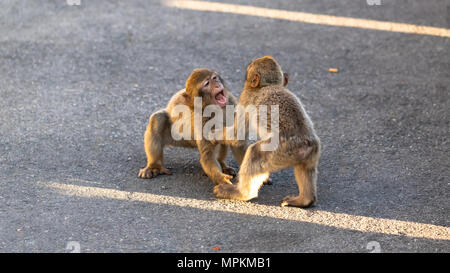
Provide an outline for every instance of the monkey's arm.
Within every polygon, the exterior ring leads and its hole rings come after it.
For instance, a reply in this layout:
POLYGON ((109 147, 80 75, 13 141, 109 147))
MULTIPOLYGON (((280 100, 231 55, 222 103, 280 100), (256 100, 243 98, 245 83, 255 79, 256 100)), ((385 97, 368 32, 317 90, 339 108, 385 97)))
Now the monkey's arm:
POLYGON ((199 140, 197 143, 200 154, 200 162, 204 171, 209 178, 216 184, 222 184, 224 183, 231 184, 231 180, 234 176, 222 173, 221 166, 217 160, 216 151, 216 145, 206 140, 199 140))
POLYGON ((236 176, 236 171, 231 167, 226 164, 226 158, 228 151, 228 145, 220 144, 219 147, 219 151, 217 159, 221 167, 223 173, 234 176, 236 176))
POLYGON ((208 135, 208 140, 215 144, 219 143, 220 144, 224 144, 236 147, 245 147, 247 143, 246 141, 247 135, 243 136, 244 139, 238 139, 240 138, 236 131, 238 130, 233 126, 229 126, 231 127, 225 127, 221 130, 212 130, 208 135))
MULTIPOLYGON (((220 140, 216 141, 216 140, 212 138, 215 136, 211 136, 210 139, 212 139, 211 143, 214 144, 219 144, 223 147, 227 147, 230 146, 232 152, 234 157, 238 163, 240 166, 242 162, 247 148, 247 142, 244 140, 240 141, 236 140, 220 140)), ((228 129, 233 129, 230 127, 226 128, 224 128, 224 131, 228 129)), ((227 133, 223 132, 225 138, 226 134, 227 133)), ((223 158, 225 158, 226 154, 226 152, 224 156, 223 158)), ((214 135, 216 135, 214 133, 210 133, 214 135)), ((220 130, 219 133, 220 135, 220 130)), ((220 159, 219 162, 220 164, 220 159)), ((222 168, 223 170, 223 165, 222 168)))

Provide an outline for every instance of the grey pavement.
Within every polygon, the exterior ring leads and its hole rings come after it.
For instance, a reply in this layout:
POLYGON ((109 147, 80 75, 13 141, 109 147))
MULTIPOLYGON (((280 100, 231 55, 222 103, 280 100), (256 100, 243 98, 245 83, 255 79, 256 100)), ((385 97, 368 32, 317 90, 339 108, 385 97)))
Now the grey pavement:
MULTIPOLYGON (((368 252, 367 243, 377 241, 382 252, 450 252, 450 236, 416 231, 415 227, 425 224, 439 227, 448 233, 450 221, 450 38, 304 23, 242 15, 168 7, 160 1, 135 0, 125 1, 81 1, 81 6, 69 6, 65 0, 43 1, 6 0, 1 2, 0 17, 0 252, 67 252, 66 246, 71 241, 78 242, 82 252, 368 252), (312 119, 324 146, 319 168, 318 205, 308 210, 278 207, 282 197, 298 192, 291 169, 272 174, 273 185, 262 187, 259 198, 247 203, 217 200, 212 192, 213 184, 202 172, 197 151, 171 147, 165 151, 165 163, 175 174, 150 180, 138 179, 137 172, 146 162, 143 146, 143 135, 150 114, 166 105, 171 95, 182 87, 193 68, 206 67, 220 71, 233 95, 240 96, 246 66, 253 58, 272 54, 290 75, 289 89, 299 96, 312 119), (344 220, 375 218, 373 225, 365 228, 356 220, 353 226, 344 220), (409 233, 385 231, 399 220, 409 233), (85 192, 56 189, 53 185, 67 185, 89 190, 85 192), (313 221, 315 215, 330 215, 324 222, 313 221), (339 68, 339 73, 329 73, 328 68, 339 68), (104 188, 102 197, 95 192, 104 188), (132 198, 142 193, 146 198, 132 198)), ((276 9, 450 28, 450 0, 412 1, 381 1, 381 6, 368 6, 365 1, 261 1, 226 0, 231 3, 276 9)), ((238 167, 231 155, 228 160, 233 167, 238 167)))

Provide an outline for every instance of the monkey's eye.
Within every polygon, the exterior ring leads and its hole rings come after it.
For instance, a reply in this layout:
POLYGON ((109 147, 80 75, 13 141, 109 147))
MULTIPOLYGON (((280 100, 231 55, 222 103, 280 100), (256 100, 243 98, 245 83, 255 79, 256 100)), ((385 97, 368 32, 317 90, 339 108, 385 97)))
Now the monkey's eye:
POLYGON ((208 86, 209 85, 209 81, 206 81, 204 84, 204 86, 208 86))

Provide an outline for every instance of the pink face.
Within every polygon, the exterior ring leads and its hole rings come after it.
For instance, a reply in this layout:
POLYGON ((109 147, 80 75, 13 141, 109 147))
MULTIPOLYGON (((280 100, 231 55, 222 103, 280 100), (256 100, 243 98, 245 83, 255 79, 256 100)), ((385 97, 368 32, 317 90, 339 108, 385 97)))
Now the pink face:
POLYGON ((202 83, 202 93, 209 93, 211 98, 215 104, 219 105, 220 107, 224 107, 227 103, 227 98, 225 95, 224 90, 224 86, 218 74, 214 73, 211 76, 206 78, 202 83))

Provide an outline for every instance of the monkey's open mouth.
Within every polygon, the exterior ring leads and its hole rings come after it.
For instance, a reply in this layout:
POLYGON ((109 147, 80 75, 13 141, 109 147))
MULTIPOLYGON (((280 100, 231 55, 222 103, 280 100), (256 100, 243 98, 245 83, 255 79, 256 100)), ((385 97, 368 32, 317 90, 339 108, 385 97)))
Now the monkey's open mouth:
POLYGON ((223 91, 219 92, 215 97, 215 99, 217 103, 220 107, 224 107, 226 105, 227 101, 227 100, 226 96, 225 96, 223 91))

